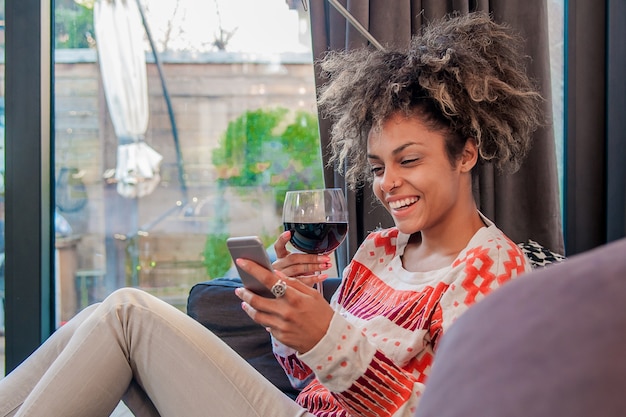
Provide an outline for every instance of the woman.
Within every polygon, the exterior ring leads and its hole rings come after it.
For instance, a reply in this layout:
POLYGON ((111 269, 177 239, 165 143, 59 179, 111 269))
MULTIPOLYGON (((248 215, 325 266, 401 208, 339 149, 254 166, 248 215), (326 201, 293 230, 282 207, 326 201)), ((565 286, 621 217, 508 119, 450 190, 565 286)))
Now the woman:
POLYGON ((540 99, 523 71, 517 37, 481 13, 434 23, 404 51, 383 52, 368 50, 331 54, 322 63, 329 81, 320 94, 320 105, 334 121, 332 145, 335 162, 347 162, 346 176, 353 185, 368 178, 380 203, 391 213, 396 227, 371 233, 344 272, 343 280, 330 305, 310 285, 318 279, 311 273, 328 269, 328 257, 291 253, 285 247, 290 235, 284 232, 276 242, 275 274, 241 258, 236 262, 268 287, 277 290, 277 299, 264 298, 242 288, 236 290, 245 311, 272 334, 274 353, 294 384, 303 389, 296 402, 286 397, 204 327, 163 302, 136 289, 120 289, 97 306, 91 306, 60 329, 25 362, 0 382, 0 415, 107 416, 121 397, 137 415, 188 416, 349 416, 409 416, 415 413, 439 340, 457 317, 495 288, 531 269, 519 248, 478 211, 472 195, 472 172, 476 165, 489 160, 504 169, 515 169, 530 145, 530 135, 539 122, 537 103, 540 99))

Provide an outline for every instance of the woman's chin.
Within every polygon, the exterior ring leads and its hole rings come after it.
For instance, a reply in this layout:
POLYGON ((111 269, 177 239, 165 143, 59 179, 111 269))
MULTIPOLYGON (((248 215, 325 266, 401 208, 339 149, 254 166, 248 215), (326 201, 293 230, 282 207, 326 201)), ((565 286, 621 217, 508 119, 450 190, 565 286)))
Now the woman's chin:
POLYGON ((405 220, 407 219, 399 220, 394 218, 394 222, 396 227, 401 233, 411 235, 420 231, 421 231, 422 227, 421 223, 405 220))

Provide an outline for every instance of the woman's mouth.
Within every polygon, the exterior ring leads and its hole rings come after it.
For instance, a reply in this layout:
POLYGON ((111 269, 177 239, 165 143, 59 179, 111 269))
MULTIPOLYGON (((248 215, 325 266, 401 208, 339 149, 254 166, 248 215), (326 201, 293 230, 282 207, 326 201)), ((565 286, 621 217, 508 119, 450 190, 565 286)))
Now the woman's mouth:
POLYGON ((408 197, 410 198, 406 198, 390 202, 389 203, 389 207, 394 210, 399 210, 407 207, 410 206, 415 203, 419 200, 417 197, 408 197))

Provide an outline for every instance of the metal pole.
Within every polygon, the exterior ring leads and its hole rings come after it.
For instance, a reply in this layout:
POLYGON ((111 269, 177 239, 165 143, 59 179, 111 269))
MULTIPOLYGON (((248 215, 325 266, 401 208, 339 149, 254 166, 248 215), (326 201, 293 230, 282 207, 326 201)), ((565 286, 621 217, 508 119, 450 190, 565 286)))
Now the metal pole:
POLYGON ((360 23, 355 17, 350 14, 350 12, 341 5, 338 0, 328 0, 331 5, 350 23, 372 44, 380 51, 384 51, 385 49, 360 23))

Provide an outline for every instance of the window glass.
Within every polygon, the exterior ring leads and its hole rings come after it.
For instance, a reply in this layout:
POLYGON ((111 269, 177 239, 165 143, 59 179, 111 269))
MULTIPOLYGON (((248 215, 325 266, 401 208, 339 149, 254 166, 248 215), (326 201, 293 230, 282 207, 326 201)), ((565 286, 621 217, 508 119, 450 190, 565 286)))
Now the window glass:
POLYGON ((156 0, 129 1, 56 0, 55 13, 55 134, 57 301, 57 321, 59 326, 88 304, 98 301, 117 288, 128 285, 139 287, 184 310, 188 292, 193 283, 234 274, 224 240, 231 235, 259 235, 269 247, 281 229, 282 198, 286 189, 317 188, 323 185, 308 17, 301 0, 180 0, 168 2, 156 0))

